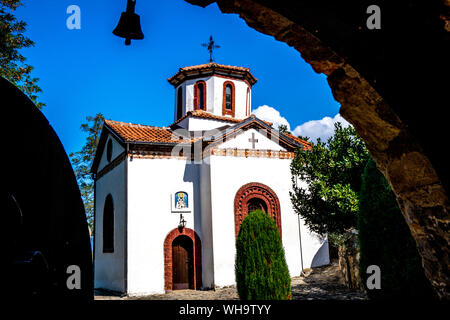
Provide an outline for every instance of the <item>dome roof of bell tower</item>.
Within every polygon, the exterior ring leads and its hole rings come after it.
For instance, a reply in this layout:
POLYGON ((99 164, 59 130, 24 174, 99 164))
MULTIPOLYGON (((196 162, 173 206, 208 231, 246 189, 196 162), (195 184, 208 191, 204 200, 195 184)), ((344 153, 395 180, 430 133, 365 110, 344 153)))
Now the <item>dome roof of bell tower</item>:
POLYGON ((210 76, 221 76, 238 80, 246 81, 245 82, 252 86, 258 81, 251 73, 249 68, 233 66, 218 64, 214 62, 210 63, 180 68, 178 72, 173 76, 168 79, 169 83, 176 87, 180 84, 187 80, 210 76))

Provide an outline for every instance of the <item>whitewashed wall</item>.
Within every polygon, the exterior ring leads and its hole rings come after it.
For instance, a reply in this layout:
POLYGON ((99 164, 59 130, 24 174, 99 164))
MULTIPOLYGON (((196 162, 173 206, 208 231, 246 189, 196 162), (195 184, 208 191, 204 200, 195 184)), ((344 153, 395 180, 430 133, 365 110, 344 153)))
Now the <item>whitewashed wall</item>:
POLYGON ((99 163, 98 171, 102 170, 109 162, 108 163, 106 155, 107 149, 107 145, 109 140, 112 140, 112 154, 111 161, 112 161, 125 150, 119 143, 116 139, 116 138, 109 134, 107 139, 106 140, 105 146, 99 163))
POLYGON ((94 280, 94 287, 107 289, 121 292, 125 291, 125 231, 126 208, 125 207, 126 200, 125 193, 125 162, 123 162, 115 168, 96 181, 96 202, 95 235, 94 280), (112 194, 114 209, 114 253, 103 253, 103 211, 107 194, 112 194))
MULTIPOLYGON (((235 283, 234 265, 235 257, 234 202, 234 197, 241 186, 251 182, 258 182, 267 185, 277 194, 281 206, 282 240, 288 267, 291 276, 298 276, 301 271, 301 263, 298 216, 294 212, 290 200, 289 194, 291 177, 289 168, 290 160, 286 159, 250 158, 211 156, 210 163, 211 176, 212 232, 214 247, 214 271, 215 285, 220 286, 230 285, 235 283)), ((307 230, 302 230, 303 262, 303 267, 308 268, 314 257, 322 246, 321 242, 307 230)), ((328 256, 328 251, 319 253, 328 256)), ((319 261, 327 261, 324 257, 319 261)))
POLYGON ((252 149, 252 142, 249 141, 249 139, 253 139, 253 133, 255 138, 259 141, 255 143, 255 149, 271 150, 282 151, 286 151, 286 149, 279 145, 277 140, 273 137, 274 140, 269 139, 265 133, 265 132, 262 133, 255 129, 250 129, 225 142, 218 147, 219 149, 234 148, 248 149, 252 149))
POLYGON ((200 168, 201 210, 201 228, 202 250, 202 286, 205 288, 214 288, 214 245, 212 229, 211 198, 211 186, 210 165, 204 161, 200 168))
MULTIPOLYGON (((164 293, 164 241, 168 233, 177 227, 179 222, 179 213, 171 213, 170 195, 177 191, 186 191, 190 196, 191 208, 196 208, 196 200, 193 196, 194 184, 198 185, 198 166, 187 164, 186 160, 168 159, 134 159, 128 163, 128 284, 128 294, 135 295, 157 293, 164 293)), ((201 230, 201 220, 194 222, 194 213, 182 213, 187 222, 186 227, 196 230, 201 230)))
MULTIPOLYGON (((329 254, 329 249, 327 236, 323 237, 315 233, 310 231, 306 225, 303 219, 298 219, 300 224, 300 231, 302 238, 303 267, 305 268, 316 267, 329 264, 330 263, 329 254)), ((297 182, 300 187, 307 189, 307 184, 303 181, 298 180, 297 182)))
POLYGON ((219 128, 219 127, 235 125, 235 123, 229 122, 210 119, 195 118, 195 117, 188 116, 188 117, 179 122, 178 125, 183 128, 189 131, 194 131, 209 130, 219 128))

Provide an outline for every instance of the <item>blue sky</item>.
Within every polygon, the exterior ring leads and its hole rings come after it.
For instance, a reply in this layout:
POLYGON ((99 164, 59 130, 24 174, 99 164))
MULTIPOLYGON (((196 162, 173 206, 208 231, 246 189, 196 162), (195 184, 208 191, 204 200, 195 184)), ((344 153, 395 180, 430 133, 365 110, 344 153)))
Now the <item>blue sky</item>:
POLYGON ((38 0, 22 0, 24 6, 18 8, 14 15, 28 24, 26 35, 35 42, 35 47, 21 50, 34 68, 33 76, 40 78, 39 85, 43 90, 39 100, 47 104, 43 112, 59 136, 67 152, 78 151, 83 144, 85 137, 79 128, 87 116, 102 112, 107 119, 160 126, 166 126, 173 122, 174 89, 167 81, 180 67, 207 63, 209 58, 207 50, 201 46, 212 35, 221 48, 215 51, 214 58, 217 63, 248 67, 258 80, 252 91, 252 109, 266 105, 277 110, 265 108, 258 110, 262 118, 266 109, 273 115, 278 111, 282 122, 286 120, 294 132, 314 136, 314 132, 336 120, 340 105, 334 100, 324 74, 316 74, 309 65, 305 63, 298 52, 287 45, 248 27, 245 22, 235 14, 222 14, 216 4, 203 8, 191 5, 181 0, 156 1, 152 0, 137 0, 136 13, 140 15, 145 40, 133 41, 131 46, 124 46, 124 40, 112 34, 121 12, 125 10, 126 0, 38 0), (66 27, 67 9, 71 5, 78 5, 81 10, 81 30, 70 30, 66 27), (315 129, 306 130, 307 124, 315 129))

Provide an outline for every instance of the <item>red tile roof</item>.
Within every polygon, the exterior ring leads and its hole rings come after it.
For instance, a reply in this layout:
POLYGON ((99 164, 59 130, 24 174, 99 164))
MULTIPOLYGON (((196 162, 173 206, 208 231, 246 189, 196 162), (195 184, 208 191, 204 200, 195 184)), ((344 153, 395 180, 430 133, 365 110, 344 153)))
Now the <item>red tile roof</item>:
MULTIPOLYGON (((228 122, 236 124, 245 120, 241 120, 222 116, 218 116, 202 110, 196 110, 194 111, 189 111, 182 117, 175 122, 169 127, 160 127, 136 124, 121 122, 110 120, 105 120, 105 124, 110 128, 125 142, 142 142, 165 143, 170 143, 177 144, 181 142, 192 143, 202 138, 188 138, 175 134, 171 127, 179 123, 183 119, 190 116, 206 119, 210 119, 228 122)), ((304 149, 312 150, 312 144, 292 135, 288 133, 283 133, 289 138, 302 145, 303 145, 304 149)), ((261 120, 270 126, 272 126, 272 123, 261 120)), ((254 118, 254 115, 249 116, 254 118)))
POLYGON ((214 62, 212 62, 210 63, 192 66, 188 66, 186 67, 180 68, 180 71, 196 70, 208 68, 215 66, 216 67, 224 68, 228 69, 241 71, 245 71, 249 72, 250 70, 249 68, 234 66, 218 64, 214 62))
MULTIPOLYGON (((172 124, 169 127, 176 125, 189 116, 193 117, 198 118, 208 119, 221 121, 235 123, 239 123, 245 120, 246 119, 238 119, 230 117, 225 116, 221 116, 215 115, 209 112, 201 110, 194 110, 192 111, 188 111, 185 115, 178 119, 172 124)), ((268 125, 272 127, 273 123, 260 119, 262 121, 268 125)), ((250 115, 253 116, 255 115, 250 115)))
POLYGON ((311 150, 312 148, 312 144, 304 140, 294 136, 294 135, 288 133, 284 133, 284 135, 285 135, 298 143, 304 146, 302 147, 307 150, 311 150))
POLYGON ((242 78, 248 81, 249 85, 253 85, 258 81, 251 73, 249 68, 234 66, 224 65, 211 62, 212 63, 191 66, 180 68, 178 72, 173 76, 168 79, 169 83, 176 86, 185 80, 189 77, 201 76, 202 75, 221 74, 230 77, 242 78))
MULTIPOLYGON (((137 124, 127 123, 110 120, 105 120, 105 124, 115 132, 121 138, 126 142, 144 142, 167 143, 172 143, 176 144, 183 140, 183 137, 174 134, 170 128, 150 126, 137 124)), ((192 142, 193 138, 185 141, 188 142, 192 142)))
MULTIPOLYGON (((272 127, 273 123, 271 122, 260 119, 258 120, 260 120, 268 125, 272 127)), ((253 114, 250 116, 255 116, 253 114)))

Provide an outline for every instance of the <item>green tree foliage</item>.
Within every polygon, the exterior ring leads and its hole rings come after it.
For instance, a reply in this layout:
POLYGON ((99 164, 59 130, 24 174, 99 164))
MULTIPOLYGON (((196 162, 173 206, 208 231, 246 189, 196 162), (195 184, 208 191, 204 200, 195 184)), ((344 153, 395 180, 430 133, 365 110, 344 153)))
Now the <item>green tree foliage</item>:
POLYGON ((298 135, 297 137, 307 142, 311 142, 309 137, 305 136, 298 135))
POLYGON ((33 67, 25 63, 26 58, 18 52, 20 49, 29 47, 34 45, 34 42, 24 36, 26 29, 26 23, 16 19, 12 12, 19 6, 23 4, 18 0, 0 0, 0 76, 14 84, 30 98, 40 110, 45 104, 37 101, 37 94, 43 90, 37 85, 39 78, 33 78, 31 74, 33 67))
POLYGON ((287 125, 284 125, 282 124, 278 126, 278 131, 281 133, 289 133, 289 131, 287 125))
POLYGON ((87 134, 86 141, 81 150, 73 153, 69 155, 71 160, 80 190, 85 207, 87 219, 91 230, 93 230, 94 206, 94 183, 90 171, 99 140, 103 122, 104 122, 103 114, 99 113, 94 117, 90 116, 86 117, 87 123, 81 124, 81 130, 87 134))
POLYGON ((358 209, 358 195, 361 185, 361 175, 369 156, 368 152, 363 141, 356 133, 353 127, 342 128, 341 123, 336 123, 334 135, 328 139, 326 144, 319 139, 310 152, 298 149, 291 165, 293 191, 290 195, 295 211, 300 215, 311 230, 322 235, 328 234, 330 241, 336 245, 340 244, 338 240, 345 231, 356 226, 356 217, 358 209), (299 183, 305 181, 306 185, 299 183))
POLYGON ((264 212, 260 210, 256 210, 248 215, 242 223, 236 242, 236 248, 237 252, 236 257, 235 269, 237 288, 240 299, 245 300, 282 300, 291 299, 291 281, 278 229, 274 221, 264 212))
POLYGON ((381 273, 381 290, 367 290, 370 298, 375 299, 418 297, 433 297, 433 293, 430 285, 424 274, 421 264, 421 259, 418 253, 415 242, 398 206, 395 195, 386 179, 377 168, 375 162, 370 158, 363 173, 359 204, 358 223, 360 254, 360 273, 364 284, 369 276, 366 272, 368 265, 376 265, 380 267, 381 273))

